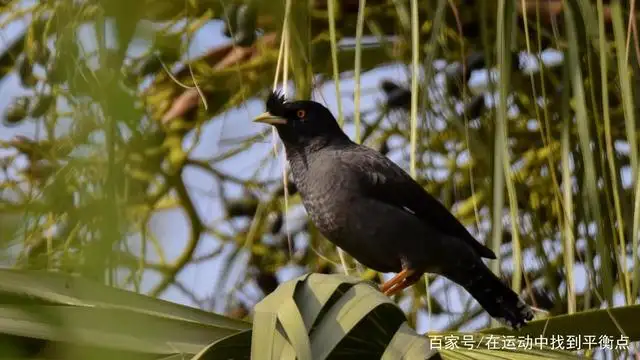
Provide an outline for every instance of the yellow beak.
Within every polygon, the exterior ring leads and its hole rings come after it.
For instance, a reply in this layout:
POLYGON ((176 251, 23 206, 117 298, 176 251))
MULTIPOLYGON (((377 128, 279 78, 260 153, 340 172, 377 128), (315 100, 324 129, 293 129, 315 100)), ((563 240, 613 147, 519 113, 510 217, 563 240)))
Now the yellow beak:
POLYGON ((253 119, 253 122, 258 122, 272 125, 276 125, 278 124, 282 125, 287 124, 287 119, 282 117, 276 116, 273 115, 268 112, 264 112, 253 119))

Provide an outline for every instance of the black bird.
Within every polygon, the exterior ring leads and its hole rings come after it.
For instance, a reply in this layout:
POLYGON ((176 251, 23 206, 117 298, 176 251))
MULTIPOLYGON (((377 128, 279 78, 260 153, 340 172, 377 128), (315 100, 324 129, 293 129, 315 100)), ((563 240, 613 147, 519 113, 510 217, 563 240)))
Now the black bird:
POLYGON ((501 320, 514 328, 519 328, 533 318, 532 310, 483 263, 482 258, 496 259, 495 254, 490 249, 479 243, 451 213, 398 166, 379 152, 351 141, 325 106, 313 101, 288 101, 280 94, 272 92, 266 103, 267 111, 253 120, 273 125, 284 143, 293 178, 310 218, 324 236, 366 266, 380 272, 394 272, 399 273, 381 286, 381 291, 390 296, 417 282, 425 272, 440 274, 464 287, 492 317, 501 320))

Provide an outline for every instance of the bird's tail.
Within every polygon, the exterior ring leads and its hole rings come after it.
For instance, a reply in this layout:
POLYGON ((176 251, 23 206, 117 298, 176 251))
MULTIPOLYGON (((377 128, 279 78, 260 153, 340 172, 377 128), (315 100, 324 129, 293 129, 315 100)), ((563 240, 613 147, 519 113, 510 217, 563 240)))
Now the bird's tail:
POLYGON ((533 319, 533 311, 520 297, 500 280, 482 261, 478 260, 473 266, 465 268, 464 272, 457 272, 454 274, 447 274, 448 278, 464 287, 480 304, 492 317, 514 329, 518 329, 527 323, 526 322, 533 319))

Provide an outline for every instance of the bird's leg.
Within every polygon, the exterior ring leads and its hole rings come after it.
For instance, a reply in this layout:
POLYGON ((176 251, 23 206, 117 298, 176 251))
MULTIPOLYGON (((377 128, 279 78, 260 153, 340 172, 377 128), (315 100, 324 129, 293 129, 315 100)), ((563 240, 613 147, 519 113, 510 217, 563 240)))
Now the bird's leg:
POLYGON ((381 285, 380 289, 383 293, 385 292, 397 284, 402 282, 407 276, 407 269, 403 269, 402 271, 398 273, 388 281, 381 285))
POLYGON ((397 286, 402 286, 405 280, 409 277, 414 274, 415 271, 410 269, 403 269, 403 270, 394 276, 394 277, 383 284, 382 285, 380 290, 386 295, 389 291, 397 286))
POLYGON ((409 274, 405 277, 404 281, 400 283, 396 283, 392 288, 388 289, 385 293, 386 296, 392 296, 416 283, 421 277, 423 273, 419 273, 414 270, 408 270, 409 274))
POLYGON ((405 288, 406 288, 404 280, 403 282, 399 283, 396 284, 383 293, 385 294, 383 295, 390 297, 398 293, 404 289, 405 288))

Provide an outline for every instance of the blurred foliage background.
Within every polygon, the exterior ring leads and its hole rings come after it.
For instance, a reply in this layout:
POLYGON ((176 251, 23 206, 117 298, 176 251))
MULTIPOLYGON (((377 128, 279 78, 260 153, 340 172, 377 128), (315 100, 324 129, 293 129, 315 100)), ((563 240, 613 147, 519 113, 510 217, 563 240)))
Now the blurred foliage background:
MULTIPOLYGON (((638 174, 638 133, 640 52, 634 2, 591 0, 553 1, 425 0, 421 1, 361 0, 262 1, 196 0, 182 1, 63 0, 55 1, 3 1, 0 6, 0 27, 3 31, 0 64, 3 122, 1 130, 0 231, 2 265, 23 269, 41 269, 76 274, 107 284, 178 301, 238 318, 251 318, 253 305, 287 279, 306 272, 347 273, 380 282, 381 276, 340 255, 307 221, 293 183, 284 184, 282 151, 270 131, 251 124, 249 119, 263 110, 262 100, 274 86, 285 87, 289 98, 310 98, 327 103, 353 138, 386 154, 408 170, 499 256, 491 266, 533 305, 555 315, 632 304, 638 301, 640 205, 638 174)), ((488 317, 460 288, 443 279, 429 278, 404 293, 399 301, 411 324, 422 329, 477 329, 488 325, 488 317)))

